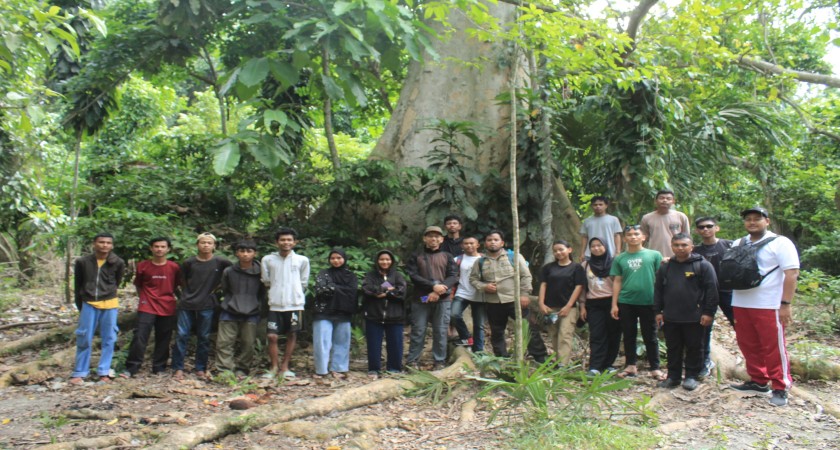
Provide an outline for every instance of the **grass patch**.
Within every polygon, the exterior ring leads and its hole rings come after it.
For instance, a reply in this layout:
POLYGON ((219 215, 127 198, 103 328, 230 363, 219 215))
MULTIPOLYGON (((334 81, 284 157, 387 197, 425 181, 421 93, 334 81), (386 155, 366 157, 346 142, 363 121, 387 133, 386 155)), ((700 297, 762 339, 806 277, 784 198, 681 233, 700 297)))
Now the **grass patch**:
POLYGON ((603 420, 588 420, 584 419, 564 421, 560 419, 526 423, 514 428, 516 433, 506 447, 513 449, 612 449, 620 450, 627 449, 654 448, 660 440, 652 429, 643 427, 633 427, 623 426, 603 420))

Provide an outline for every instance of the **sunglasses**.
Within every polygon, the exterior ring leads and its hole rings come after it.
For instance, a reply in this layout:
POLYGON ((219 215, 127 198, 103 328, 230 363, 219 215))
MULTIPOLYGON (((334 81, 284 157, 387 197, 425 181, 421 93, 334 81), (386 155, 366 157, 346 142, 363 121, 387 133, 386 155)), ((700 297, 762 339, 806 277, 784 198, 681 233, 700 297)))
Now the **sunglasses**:
POLYGON ((625 232, 632 230, 640 230, 641 226, 642 225, 627 225, 629 226, 625 226, 624 231, 625 232))
POLYGON ((711 229, 715 227, 715 225, 713 224, 709 224, 705 225, 698 225, 697 228, 700 229, 711 229))

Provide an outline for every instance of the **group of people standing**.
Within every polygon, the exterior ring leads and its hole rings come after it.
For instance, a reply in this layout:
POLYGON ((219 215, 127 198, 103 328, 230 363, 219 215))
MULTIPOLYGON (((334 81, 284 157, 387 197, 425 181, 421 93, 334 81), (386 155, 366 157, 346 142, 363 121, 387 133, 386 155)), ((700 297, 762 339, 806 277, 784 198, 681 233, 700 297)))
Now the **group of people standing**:
MULTIPOLYGON (((526 259, 505 248, 505 233, 493 229, 482 238, 462 235, 462 220, 456 215, 446 216, 443 227, 429 226, 423 232, 423 247, 404 262, 408 280, 399 272, 397 255, 387 249, 379 251, 361 282, 347 266, 347 255, 340 247, 330 250, 327 268, 315 276, 312 325, 315 378, 346 378, 349 367, 352 316, 361 310, 365 323, 369 374, 375 378, 382 369, 382 342, 386 344, 385 371, 403 371, 404 325, 411 325, 406 365, 419 367, 428 327, 431 323, 433 368, 440 369, 447 360, 447 341, 452 337, 475 352, 485 350, 485 321, 490 327, 490 342, 494 355, 507 357, 505 331, 519 297, 523 317, 534 325, 539 317, 546 323, 556 365, 571 362, 574 331, 579 319, 588 322, 590 338, 589 373, 616 372, 621 377, 637 376, 636 333, 641 331, 651 376, 663 387, 693 390, 711 369, 710 341, 713 319, 719 305, 734 328, 752 380, 732 387, 738 390, 772 394, 771 404, 784 405, 791 382, 784 342, 784 327, 790 323, 790 302, 795 292, 799 263, 795 247, 788 239, 769 232, 769 213, 759 206, 741 212, 748 235, 735 242, 719 239, 716 220, 703 216, 694 222, 702 243, 693 245, 687 215, 674 210, 674 192, 665 189, 656 194, 656 210, 644 216, 639 224, 622 227, 617 217, 607 214, 608 199, 598 196, 590 201, 594 215, 584 220, 580 232, 584 250, 576 262, 571 243, 558 239, 551 248, 555 260, 542 267, 536 305, 530 305, 533 278, 526 259), (730 290, 718 283, 724 253, 734 245, 752 249, 762 279, 750 289, 730 290), (668 358, 667 374, 660 368, 657 329, 664 331, 668 358), (626 366, 620 371, 613 367, 623 336, 626 366), (472 309, 472 330, 464 320, 465 309, 472 309), (514 280, 518 264, 519 292, 514 280)), ((243 377, 251 372, 261 308, 267 305, 267 349, 270 365, 265 377, 295 378, 289 366, 303 318, 310 268, 308 258, 293 252, 299 238, 294 230, 282 227, 274 236, 278 251, 258 260, 255 242, 246 239, 235 245, 236 264, 215 255, 216 237, 206 232, 196 239, 198 254, 179 265, 166 259, 172 244, 166 237, 150 241, 151 259, 137 264, 134 282, 139 294, 138 319, 123 377, 131 377, 140 370, 151 331, 155 331, 152 373, 167 370, 171 333, 177 332, 171 364, 175 378, 183 378, 186 349, 192 334, 196 335, 195 375, 206 376, 214 311, 220 308, 215 366, 243 377), (285 350, 280 358, 279 337, 285 335, 285 350)), ((109 381, 116 331, 117 292, 126 264, 113 253, 113 236, 104 232, 93 239, 93 253, 76 261, 76 301, 80 311, 76 363, 70 383, 80 384, 89 373, 91 340, 97 326, 102 337, 102 353, 97 370, 101 381, 109 381)), ((540 364, 549 356, 538 327, 532 325, 527 352, 540 364)))

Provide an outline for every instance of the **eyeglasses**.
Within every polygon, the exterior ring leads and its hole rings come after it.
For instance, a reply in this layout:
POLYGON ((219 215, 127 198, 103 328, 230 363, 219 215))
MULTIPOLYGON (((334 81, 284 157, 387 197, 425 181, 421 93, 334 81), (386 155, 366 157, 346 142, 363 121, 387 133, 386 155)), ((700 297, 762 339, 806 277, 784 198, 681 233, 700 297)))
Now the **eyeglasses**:
POLYGON ((632 230, 640 230, 641 226, 642 225, 627 225, 626 227, 625 225, 624 232, 626 232, 632 230))
POLYGON ((705 225, 698 225, 697 228, 700 229, 711 229, 715 227, 715 225, 713 224, 709 224, 705 225))

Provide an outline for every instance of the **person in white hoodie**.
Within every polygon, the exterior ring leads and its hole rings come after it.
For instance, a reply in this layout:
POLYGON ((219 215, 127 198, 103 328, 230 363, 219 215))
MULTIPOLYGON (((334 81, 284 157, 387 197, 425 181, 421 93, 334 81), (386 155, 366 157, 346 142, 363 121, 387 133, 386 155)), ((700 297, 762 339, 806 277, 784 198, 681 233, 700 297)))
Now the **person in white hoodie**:
POLYGON ((276 232, 275 239, 278 251, 264 257, 261 262, 262 282, 268 287, 269 313, 267 325, 268 351, 271 367, 265 378, 274 378, 279 374, 288 379, 295 377, 295 373, 288 369, 296 342, 297 332, 301 329, 305 298, 305 291, 310 274, 309 260, 304 256, 296 254, 293 250, 298 242, 296 230, 283 227, 276 232), (278 337, 281 333, 286 335, 286 343, 282 361, 279 361, 278 346, 278 337))

